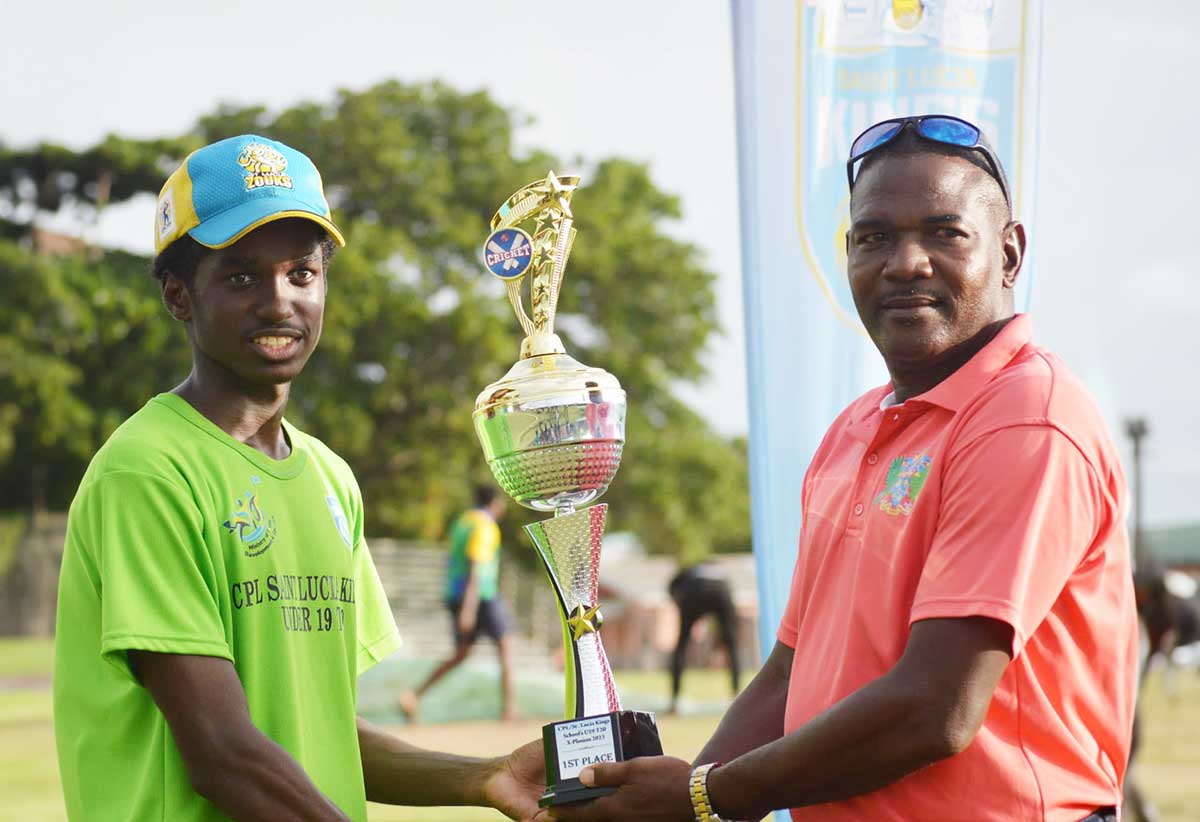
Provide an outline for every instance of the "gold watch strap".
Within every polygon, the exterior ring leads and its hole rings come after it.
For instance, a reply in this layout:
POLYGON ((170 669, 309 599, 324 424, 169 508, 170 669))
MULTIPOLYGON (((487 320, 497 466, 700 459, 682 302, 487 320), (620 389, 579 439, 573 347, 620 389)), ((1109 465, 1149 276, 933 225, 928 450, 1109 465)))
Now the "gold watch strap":
POLYGON ((695 822, 723 822, 713 808, 708 796, 707 779, 710 771, 722 763, 708 763, 695 767, 691 773, 689 781, 689 792, 694 813, 695 822))

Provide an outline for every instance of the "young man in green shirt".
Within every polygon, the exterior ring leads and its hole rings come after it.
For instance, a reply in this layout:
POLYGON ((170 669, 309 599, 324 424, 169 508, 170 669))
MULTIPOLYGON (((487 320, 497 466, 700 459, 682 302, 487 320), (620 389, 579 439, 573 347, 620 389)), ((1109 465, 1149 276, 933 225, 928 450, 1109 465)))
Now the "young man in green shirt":
POLYGON ((56 735, 66 804, 71 820, 366 820, 366 799, 397 804, 488 804, 517 819, 533 818, 543 779, 540 744, 489 761, 418 750, 355 717, 356 677, 399 646, 400 640, 363 536, 363 503, 350 468, 319 441, 292 427, 283 417, 292 382, 320 340, 329 258, 344 239, 331 221, 318 172, 306 156, 278 142, 246 134, 215 143, 191 154, 163 187, 156 214, 156 272, 168 311, 187 328, 194 370, 175 390, 155 397, 121 426, 94 457, 71 508, 60 586, 54 690, 56 735))

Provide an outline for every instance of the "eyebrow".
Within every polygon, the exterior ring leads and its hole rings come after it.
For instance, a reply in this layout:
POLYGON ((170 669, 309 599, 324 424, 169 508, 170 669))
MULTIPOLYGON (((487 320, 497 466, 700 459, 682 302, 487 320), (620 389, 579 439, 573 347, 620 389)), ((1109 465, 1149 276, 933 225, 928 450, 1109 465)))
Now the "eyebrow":
MULTIPOLYGON (((854 221, 851 226, 852 230, 869 230, 887 228, 893 225, 891 221, 878 218, 870 218, 854 221)), ((921 219, 921 223, 928 225, 946 225, 963 223, 964 221, 961 215, 949 213, 947 214, 933 215, 921 219)))
MULTIPOLYGON (((249 257, 223 257, 220 263, 222 267, 253 267, 257 265, 261 262, 261 258, 249 257)), ((293 265, 313 261, 320 258, 319 252, 315 251, 306 255, 294 259, 281 261, 293 265)))

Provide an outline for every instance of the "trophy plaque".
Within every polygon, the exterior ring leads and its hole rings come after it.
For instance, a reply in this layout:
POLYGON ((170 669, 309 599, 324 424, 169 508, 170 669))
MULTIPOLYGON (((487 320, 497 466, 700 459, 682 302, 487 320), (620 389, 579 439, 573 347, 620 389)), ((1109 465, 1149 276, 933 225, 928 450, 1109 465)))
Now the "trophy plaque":
POLYGON ((483 257, 489 271, 505 282, 507 293, 525 334, 517 363, 498 381, 488 386, 477 398, 472 419, 488 463, 500 487, 520 505, 555 516, 526 527, 556 595, 562 621, 566 671, 566 718, 543 728, 547 789, 540 801, 541 807, 586 800, 614 791, 607 787, 587 788, 577 774, 588 764, 663 753, 653 713, 622 709, 600 636, 602 620, 598 599, 598 568, 607 504, 587 505, 602 495, 616 474, 624 446, 626 397, 616 378, 602 369, 585 366, 568 355, 554 329, 555 313, 566 264, 576 233, 569 201, 580 180, 575 176, 556 176, 552 170, 546 178, 522 187, 503 204, 492 219, 483 257), (531 309, 527 314, 522 299, 522 286, 528 279, 531 309))

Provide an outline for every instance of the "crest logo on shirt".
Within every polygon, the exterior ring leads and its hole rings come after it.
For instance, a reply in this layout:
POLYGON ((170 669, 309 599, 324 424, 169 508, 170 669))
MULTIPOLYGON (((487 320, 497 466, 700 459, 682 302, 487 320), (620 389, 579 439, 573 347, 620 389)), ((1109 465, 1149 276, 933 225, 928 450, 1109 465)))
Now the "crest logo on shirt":
MULTIPOLYGON (((223 525, 229 532, 237 537, 243 545, 246 556, 252 557, 260 555, 270 548, 277 535, 277 526, 275 517, 264 513, 255 490, 248 490, 235 501, 233 511, 223 525)), ((251 486, 260 485, 261 479, 257 476, 251 476, 251 486)))
POLYGON ((926 480, 931 462, 931 458, 927 453, 911 457, 898 457, 892 462, 887 475, 885 489, 878 494, 874 502, 881 510, 890 515, 910 515, 926 480))

